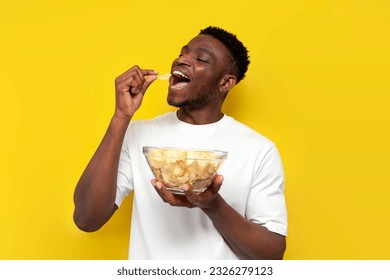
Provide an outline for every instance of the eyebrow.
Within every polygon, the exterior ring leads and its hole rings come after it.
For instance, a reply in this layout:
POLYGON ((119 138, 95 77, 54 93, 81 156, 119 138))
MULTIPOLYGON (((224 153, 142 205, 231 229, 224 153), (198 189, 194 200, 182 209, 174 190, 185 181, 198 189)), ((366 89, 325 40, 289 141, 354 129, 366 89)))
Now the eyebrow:
MULTIPOLYGON (((211 56, 214 57, 216 56, 210 51, 211 50, 205 48, 200 47, 195 49, 198 51, 200 51, 206 53, 211 56)), ((185 50, 190 50, 191 48, 187 45, 186 45, 182 47, 182 51, 185 50)))

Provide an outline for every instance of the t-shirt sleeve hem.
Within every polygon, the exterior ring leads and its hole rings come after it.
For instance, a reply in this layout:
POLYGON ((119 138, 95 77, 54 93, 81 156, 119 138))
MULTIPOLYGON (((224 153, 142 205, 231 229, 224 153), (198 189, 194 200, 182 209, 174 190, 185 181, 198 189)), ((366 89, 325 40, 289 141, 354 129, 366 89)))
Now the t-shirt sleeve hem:
POLYGON ((287 228, 286 226, 274 223, 269 223, 262 225, 270 231, 284 236, 287 236, 287 228))
POLYGON ((115 199, 115 203, 118 207, 118 209, 123 201, 123 198, 117 195, 115 199))

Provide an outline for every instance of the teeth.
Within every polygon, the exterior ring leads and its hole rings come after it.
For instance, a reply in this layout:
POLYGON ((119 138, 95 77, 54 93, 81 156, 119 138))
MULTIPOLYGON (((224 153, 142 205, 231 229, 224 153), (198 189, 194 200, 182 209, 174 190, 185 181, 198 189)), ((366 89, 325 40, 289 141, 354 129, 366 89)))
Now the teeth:
POLYGON ((185 78, 189 80, 189 78, 183 73, 180 71, 177 70, 173 71, 174 76, 175 75, 178 75, 185 78))

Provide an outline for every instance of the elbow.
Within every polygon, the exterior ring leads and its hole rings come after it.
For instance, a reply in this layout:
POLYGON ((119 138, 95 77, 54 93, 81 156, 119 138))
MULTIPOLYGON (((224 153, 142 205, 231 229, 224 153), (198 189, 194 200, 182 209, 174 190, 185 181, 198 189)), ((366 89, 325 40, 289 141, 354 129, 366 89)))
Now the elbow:
POLYGON ((268 243, 269 246, 263 247, 264 248, 258 250, 256 256, 253 256, 252 259, 263 260, 283 260, 285 251, 286 249, 286 239, 283 235, 275 234, 273 240, 268 243))
POLYGON ((285 251, 286 249, 286 240, 284 236, 280 236, 280 240, 278 242, 277 241, 273 250, 273 253, 270 259, 277 260, 283 260, 285 251))
POLYGON ((238 255, 240 259, 247 260, 283 260, 285 251, 286 249, 286 244, 285 240, 281 240, 268 245, 271 245, 269 246, 261 247, 256 250, 251 252, 251 253, 247 252, 247 254, 239 255, 238 255))
POLYGON ((102 225, 99 225, 91 219, 89 219, 80 215, 75 211, 73 216, 73 220, 78 229, 85 232, 94 232, 100 229, 102 225))
POLYGON ((89 211, 85 209, 81 209, 76 206, 74 211, 73 218, 75 225, 81 230, 85 232, 94 232, 100 229, 111 217, 118 208, 118 207, 115 203, 111 211, 101 212, 93 211, 89 211))

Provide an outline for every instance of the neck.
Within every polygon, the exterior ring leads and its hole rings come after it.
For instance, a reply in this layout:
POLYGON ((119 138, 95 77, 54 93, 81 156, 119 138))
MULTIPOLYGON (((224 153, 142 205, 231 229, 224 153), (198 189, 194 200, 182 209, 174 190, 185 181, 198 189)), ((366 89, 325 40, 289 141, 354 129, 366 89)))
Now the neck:
POLYGON ((187 108, 181 107, 178 111, 177 113, 178 119, 182 121, 190 124, 199 125, 214 123, 218 121, 222 118, 224 114, 222 113, 220 109, 217 109, 212 111, 196 110, 197 109, 193 110, 187 108))

